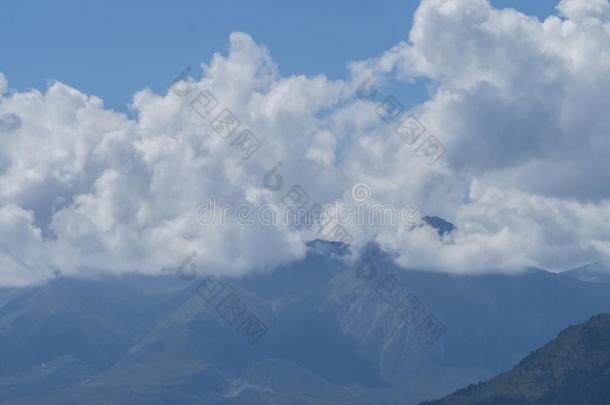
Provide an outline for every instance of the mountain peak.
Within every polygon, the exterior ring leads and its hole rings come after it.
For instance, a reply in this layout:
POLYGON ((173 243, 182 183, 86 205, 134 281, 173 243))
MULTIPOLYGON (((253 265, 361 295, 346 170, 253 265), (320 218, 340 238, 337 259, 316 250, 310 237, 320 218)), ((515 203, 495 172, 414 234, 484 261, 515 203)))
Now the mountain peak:
POLYGON ((349 253, 349 245, 345 243, 336 241, 331 241, 319 239, 309 241, 305 243, 309 251, 316 253, 320 255, 331 256, 337 255, 339 256, 343 256, 349 253))
POLYGON ((440 217, 436 216, 424 216, 423 219, 425 223, 432 227, 437 231, 440 236, 443 236, 451 232, 456 228, 455 225, 447 221, 440 217))

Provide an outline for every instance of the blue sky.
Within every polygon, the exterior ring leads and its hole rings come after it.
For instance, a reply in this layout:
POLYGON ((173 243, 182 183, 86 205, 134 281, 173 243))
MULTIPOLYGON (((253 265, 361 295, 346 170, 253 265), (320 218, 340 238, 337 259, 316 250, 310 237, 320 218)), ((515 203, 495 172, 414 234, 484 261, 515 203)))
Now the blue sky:
MULTIPOLYGON (((3 2, 0 14, 0 70, 8 78, 11 88, 23 91, 33 87, 44 89, 50 81, 57 80, 102 98, 106 106, 124 112, 134 92, 148 86, 161 93, 177 74, 190 65, 196 71, 201 61, 208 62, 214 52, 228 50, 228 35, 235 30, 247 32, 258 42, 267 46, 282 75, 324 73, 333 80, 347 75, 346 62, 376 56, 407 37, 418 0, 389 0, 381 2, 361 2, 355 8, 353 2, 312 0, 307 2, 249 1, 204 1, 176 0, 169 2, 136 0, 127 2, 115 0, 88 2, 65 0, 49 2, 26 0, 3 2)), ((511 7, 541 18, 553 12, 556 0, 493 0, 495 7, 511 7)), ((403 103, 410 104, 405 95, 403 103)))

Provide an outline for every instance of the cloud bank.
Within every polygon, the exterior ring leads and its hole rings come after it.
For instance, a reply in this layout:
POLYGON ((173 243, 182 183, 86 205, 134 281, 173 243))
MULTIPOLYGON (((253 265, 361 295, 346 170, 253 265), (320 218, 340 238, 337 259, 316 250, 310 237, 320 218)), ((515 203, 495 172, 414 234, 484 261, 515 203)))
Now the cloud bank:
POLYGON ((425 214, 441 216, 456 224, 457 230, 442 238, 429 226, 372 226, 344 225, 355 249, 373 239, 396 254, 397 263, 410 268, 455 272, 515 271, 529 265, 558 270, 598 259, 610 260, 610 114, 610 4, 604 0, 562 0, 556 14, 542 21, 510 9, 496 9, 486 0, 422 0, 408 40, 367 61, 351 62, 349 77, 335 82, 324 76, 282 76, 268 50, 244 33, 231 33, 228 54, 217 54, 192 78, 182 77, 163 95, 145 89, 133 95, 133 118, 104 108, 102 100, 57 82, 44 91, 14 92, 4 75, 0 76, 0 285, 25 285, 44 281, 58 271, 74 276, 136 271, 151 274, 175 267, 195 250, 193 263, 200 272, 237 275, 250 271, 265 271, 304 255, 304 242, 314 237, 336 238, 333 232, 320 235, 288 224, 244 227, 230 218, 222 224, 201 225, 196 212, 213 195, 220 204, 282 207, 293 187, 306 192, 309 205, 353 200, 352 186, 363 183, 371 187, 368 203, 419 206, 425 214), (422 78, 429 84, 430 96, 426 102, 393 118, 389 81, 411 82, 422 78), (446 150, 434 164, 395 129, 410 114, 426 128, 422 139, 433 133, 446 150))

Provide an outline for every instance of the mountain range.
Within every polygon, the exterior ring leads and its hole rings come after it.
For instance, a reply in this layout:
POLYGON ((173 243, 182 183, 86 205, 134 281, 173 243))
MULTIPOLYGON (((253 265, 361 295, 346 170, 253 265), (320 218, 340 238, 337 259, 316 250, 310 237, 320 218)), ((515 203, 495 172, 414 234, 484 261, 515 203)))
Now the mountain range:
POLYGON ((76 279, 60 276, 42 286, 0 289, 0 404, 154 404, 411 404, 443 397, 462 387, 489 379, 515 366, 526 355, 555 337, 561 330, 603 312, 610 312, 610 283, 581 281, 571 273, 557 274, 531 268, 519 274, 462 275, 403 269, 394 264, 391 256, 371 244, 354 263, 348 256, 349 246, 334 242, 312 241, 304 258, 277 269, 236 278, 185 275, 181 273, 159 276, 127 275, 94 279, 76 279))

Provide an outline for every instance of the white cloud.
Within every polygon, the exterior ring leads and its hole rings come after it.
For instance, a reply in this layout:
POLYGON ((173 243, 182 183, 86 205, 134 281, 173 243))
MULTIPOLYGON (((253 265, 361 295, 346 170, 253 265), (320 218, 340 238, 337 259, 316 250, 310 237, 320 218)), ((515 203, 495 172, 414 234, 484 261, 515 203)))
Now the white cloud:
MULTIPOLYGON (((434 83, 435 92, 421 108, 421 120, 446 143, 451 180, 468 179, 470 198, 466 204, 457 202, 445 212, 460 228, 450 243, 432 243, 429 234, 421 235, 424 231, 405 233, 398 241, 390 234, 384 236, 394 248, 409 257, 402 260, 415 265, 469 270, 530 265, 562 269, 600 256, 607 258, 610 234, 602 219, 607 217, 610 195, 608 184, 610 168, 610 118, 605 112, 610 106, 605 95, 609 89, 610 28, 607 1, 563 1, 558 6, 563 18, 552 16, 542 22, 509 9, 496 10, 486 1, 456 0, 452 1, 426 0, 418 9, 409 42, 400 44, 366 66, 378 72, 400 71, 400 78, 426 77, 434 83), (500 196, 490 204, 482 197, 493 191, 500 196)), ((391 160, 392 151, 385 151, 385 161, 391 160)))
POLYGON ((580 22, 585 19, 596 19, 606 21, 610 20, 610 6, 606 0, 562 0, 556 8, 567 18, 580 22))
POLYGON ((1 98, 7 88, 8 83, 4 75, 0 72, 0 96, 1 98))
MULTIPOLYGON (((512 10, 497 10, 484 0, 424 0, 418 9, 408 43, 403 42, 377 58, 352 64, 352 76, 344 81, 332 81, 323 75, 282 77, 268 50, 243 33, 232 33, 228 55, 216 54, 202 69, 202 79, 178 84, 164 96, 145 89, 134 95, 133 107, 137 120, 103 108, 102 100, 57 82, 44 91, 5 93, 0 104, 0 119, 13 124, 0 126, 0 262, 4 264, 0 284, 22 284, 46 279, 57 269, 67 274, 136 271, 152 274, 176 265, 196 249, 195 260, 201 271, 230 274, 269 269, 304 254, 303 242, 313 235, 288 226, 244 228, 230 215, 225 225, 203 226, 196 221, 195 209, 214 195, 219 205, 247 202, 256 206, 268 203, 277 210, 291 187, 297 184, 310 195, 309 204, 351 199, 351 186, 364 181, 372 187, 372 201, 400 208, 414 202, 427 214, 444 216, 459 227, 454 233, 441 239, 430 227, 346 226, 358 247, 373 238, 395 252, 404 266, 438 270, 472 272, 533 266, 562 268, 610 256, 609 120, 609 103, 610 29, 607 1, 562 1, 558 7, 560 14, 541 21, 512 10), (372 72, 378 84, 391 77, 409 81, 421 76, 433 83, 431 99, 411 110, 447 148, 446 155, 432 167, 393 131, 396 123, 387 124, 376 114, 377 103, 355 97, 360 82, 372 72), (240 129, 224 140, 209 124, 226 107, 241 123, 240 129), (246 127, 263 143, 259 150, 247 161, 235 141, 246 127), (219 104, 212 114, 198 114, 190 105, 204 90, 219 104), (263 178, 276 166, 283 185, 277 192, 264 187, 263 178)), ((0 74, 0 95, 6 91, 7 81, 0 74)))

